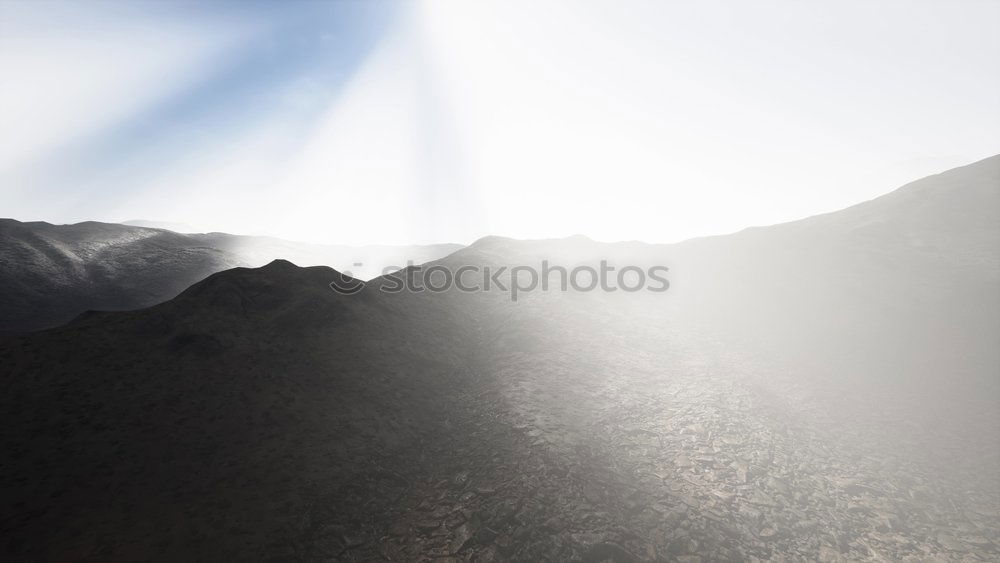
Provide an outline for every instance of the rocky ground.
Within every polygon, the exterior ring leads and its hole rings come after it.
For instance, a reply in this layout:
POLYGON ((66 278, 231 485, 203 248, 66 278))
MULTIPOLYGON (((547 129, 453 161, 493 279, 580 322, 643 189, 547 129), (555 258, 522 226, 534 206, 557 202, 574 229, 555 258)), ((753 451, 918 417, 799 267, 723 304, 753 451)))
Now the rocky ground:
MULTIPOLYGON (((666 561, 986 561, 1000 559, 1000 484, 988 468, 998 467, 996 458, 955 459, 941 467, 944 452, 926 452, 912 424, 892 424, 904 415, 883 401, 879 412, 857 403, 852 410, 787 366, 743 354, 707 335, 673 332, 668 323, 606 326, 606 331, 569 331, 564 312, 540 323, 537 316, 505 319, 506 330, 489 329, 475 361, 483 371, 468 376, 477 383, 462 400, 470 409, 455 409, 447 423, 456 437, 425 452, 439 462, 421 479, 407 482, 386 526, 364 540, 343 539, 337 556, 347 559, 490 561, 499 560, 666 561), (523 333, 531 333, 532 346, 511 345, 523 333)), ((987 452, 981 436, 949 437, 954 448, 987 452)), ((389 478, 386 488, 405 486, 389 478)))
POLYGON ((325 286, 333 271, 275 263, 265 268, 219 273, 162 306, 132 313, 92 314, 65 328, 0 342, 4 388, 1 398, 0 525, 6 560, 102 560, 689 561, 984 561, 1000 559, 1000 513, 995 398, 957 403, 892 387, 858 387, 856 378, 828 378, 819 369, 761 352, 640 303, 588 294, 535 294, 513 305, 502 295, 335 295, 325 286))
MULTIPOLYGON (((362 292, 345 296, 329 290, 340 274, 329 268, 299 268, 282 259, 259 269, 236 268, 212 275, 158 306, 131 312, 84 314, 68 325, 33 334, 0 336, 0 559, 14 561, 116 560, 695 561, 1000 561, 1000 394, 998 372, 1000 156, 918 181, 864 204, 799 221, 674 244, 600 243, 581 237, 538 242, 487 237, 434 263, 457 273, 462 266, 595 265, 670 266, 667 293, 524 291, 515 302, 505 291, 385 293, 376 279, 362 292)), ((7 268, 18 291, 7 292, 7 311, 37 322, 51 306, 122 308, 156 302, 93 301, 93 283, 50 284, 76 272, 120 272, 108 296, 118 299, 127 288, 182 288, 217 251, 168 232, 109 247, 88 242, 111 226, 86 222, 79 237, 36 236, 8 220, 7 268)))

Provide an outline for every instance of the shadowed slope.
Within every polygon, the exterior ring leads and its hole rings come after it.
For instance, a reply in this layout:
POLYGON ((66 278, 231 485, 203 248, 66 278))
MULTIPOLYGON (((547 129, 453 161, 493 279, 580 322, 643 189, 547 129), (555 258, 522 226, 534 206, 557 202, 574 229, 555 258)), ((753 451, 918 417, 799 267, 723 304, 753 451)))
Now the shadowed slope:
MULTIPOLYGON (((404 492, 426 441, 446 436, 442 423, 463 383, 460 358, 431 345, 375 293, 344 297, 327 287, 337 273, 326 267, 300 268, 281 260, 261 268, 228 270, 208 277, 169 302, 142 311, 88 314, 67 326, 10 340, 3 349, 2 446, 7 454, 2 462, 3 519, 10 556, 52 559, 97 557, 177 559, 191 556, 291 556, 298 549, 318 550, 332 557, 349 547, 341 532, 327 532, 326 547, 297 545, 312 533, 311 510, 337 511, 323 523, 361 534, 375 525, 364 518, 392 519, 392 500, 404 492)), ((458 335, 433 334, 465 350, 458 335)))
POLYGON ((52 327, 68 321, 84 310, 127 310, 150 306, 173 297, 192 284, 215 272, 239 266, 261 266, 279 257, 303 264, 351 268, 358 277, 376 276, 384 266, 405 266, 407 261, 421 262, 434 259, 460 247, 455 245, 353 247, 299 243, 267 237, 236 236, 223 233, 183 234, 161 229, 93 222, 64 225, 0 219, 0 284, 5 288, 0 297, 0 331, 24 331, 52 327))
POLYGON ((917 182, 867 204, 798 222, 672 245, 602 244, 583 238, 524 242, 490 236, 435 263, 445 265, 595 264, 668 265, 672 287, 667 293, 527 292, 515 304, 503 293, 383 293, 389 278, 377 278, 356 295, 339 295, 327 286, 339 273, 277 261, 258 269, 237 268, 213 275, 166 303, 140 311, 86 314, 68 326, 8 340, 1 347, 0 444, 10 455, 0 463, 8 554, 22 558, 210 559, 439 558, 558 560, 708 559, 881 560, 991 558, 997 554, 997 385, 997 188, 997 158, 917 182))

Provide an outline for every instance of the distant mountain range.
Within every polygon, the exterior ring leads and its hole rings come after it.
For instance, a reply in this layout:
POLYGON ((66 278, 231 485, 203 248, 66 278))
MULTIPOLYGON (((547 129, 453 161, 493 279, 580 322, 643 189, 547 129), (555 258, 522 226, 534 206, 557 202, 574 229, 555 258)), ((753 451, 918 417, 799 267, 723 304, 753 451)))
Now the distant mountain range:
POLYGON ((215 272, 239 266, 257 267, 280 257, 304 265, 332 265, 364 279, 380 275, 385 267, 421 263, 446 255, 461 246, 449 244, 418 246, 373 246, 357 247, 300 243, 268 237, 230 235, 225 233, 185 234, 163 229, 94 222, 65 225, 0 219, 0 283, 5 288, 0 297, 0 331, 14 332, 52 327, 67 322, 85 310, 125 310, 145 307, 170 299, 192 284, 215 272))
POLYGON ((920 372, 922 383, 936 381, 953 392, 956 385, 975 374, 995 383, 1000 359, 1000 252, 1000 155, 916 181, 883 196, 839 211, 774 226, 750 228, 735 234, 694 239, 676 244, 654 245, 637 242, 597 243, 584 237, 538 241, 488 237, 435 262, 455 269, 462 264, 531 264, 540 270, 542 260, 568 265, 587 264, 596 267, 601 259, 618 266, 669 265, 670 289, 665 299, 654 295, 654 305, 643 302, 645 310, 669 317, 678 325, 698 327, 782 356, 797 355, 814 363, 814 369, 865 375, 877 365, 885 377, 897 372, 907 379, 920 372))
MULTIPOLYGON (((671 245, 594 242, 584 237, 529 242, 491 236, 432 260, 425 266, 576 265, 667 265, 671 287, 666 293, 527 291, 514 303, 504 291, 382 292, 408 272, 376 277, 355 295, 337 294, 327 286, 341 275, 329 267, 301 268, 286 260, 216 272, 184 290, 165 283, 156 291, 181 294, 156 306, 135 311, 86 313, 67 325, 0 341, 0 447, 9 454, 0 464, 6 549, 13 559, 396 559, 637 561, 642 560, 986 560, 1000 554, 1000 508, 997 504, 1000 443, 1000 156, 909 184, 880 198, 829 215, 671 245)), ((65 250, 47 228, 7 222, 4 237, 27 242, 4 248, 4 271, 18 280, 113 278, 116 287, 141 288, 132 272, 172 272, 175 261, 206 272, 236 254, 219 244, 197 246, 177 233, 85 223, 72 228, 95 234, 65 250), (115 253, 114 247, 157 250, 115 253)))
POLYGON ((138 219, 120 222, 127 226, 135 226, 169 230, 180 233, 197 233, 206 231, 186 223, 160 221, 156 221, 138 219))

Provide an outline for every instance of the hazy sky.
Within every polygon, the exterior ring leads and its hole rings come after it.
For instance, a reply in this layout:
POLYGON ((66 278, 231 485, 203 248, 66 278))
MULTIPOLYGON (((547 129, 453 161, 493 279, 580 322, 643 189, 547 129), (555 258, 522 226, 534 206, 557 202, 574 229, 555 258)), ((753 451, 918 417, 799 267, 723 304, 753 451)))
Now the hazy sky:
POLYGON ((596 239, 664 242, 794 219, 871 199, 908 181, 1000 152, 1000 1, 718 2, 565 1, 259 2, 224 3, 42 2, 0 0, 0 216, 54 222, 148 220, 183 222, 203 229, 342 243, 468 242, 488 233, 527 238, 588 234, 596 239))

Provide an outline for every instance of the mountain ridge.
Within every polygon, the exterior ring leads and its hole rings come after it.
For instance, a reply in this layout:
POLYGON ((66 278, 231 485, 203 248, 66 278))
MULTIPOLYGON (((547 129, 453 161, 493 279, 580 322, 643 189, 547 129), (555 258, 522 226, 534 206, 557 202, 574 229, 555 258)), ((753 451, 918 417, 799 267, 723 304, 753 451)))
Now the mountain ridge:
MULTIPOLYGON (((939 238, 940 247, 915 246, 891 228, 851 234, 854 217, 809 225, 829 230, 801 238, 797 228, 666 245, 600 243, 583 240, 516 241, 495 237, 427 264, 588 264, 606 257, 623 264, 670 266, 667 293, 531 292, 515 303, 504 292, 383 293, 384 276, 348 296, 328 287, 339 272, 327 267, 300 268, 287 260, 213 273, 171 300, 142 310, 89 314, 68 325, 0 340, 0 446, 11 455, 0 463, 0 489, 13 500, 0 506, 0 518, 11 528, 8 556, 25 559, 341 559, 598 560, 610 553, 620 560, 667 560, 690 556, 729 561, 786 557, 814 560, 988 559, 997 553, 1000 448, 991 429, 998 428, 998 283, 990 263, 957 256, 968 241, 991 241, 993 210, 972 197, 953 204, 977 212, 982 221, 951 213, 943 221, 902 220, 905 231, 939 238)), ((978 183, 948 198, 995 190, 989 175, 970 175, 978 183)), ((892 205, 875 209, 894 221, 892 205)))
POLYGON ((194 283, 215 272, 239 266, 262 265, 276 258, 287 258, 308 264, 328 264, 353 269, 356 277, 375 276, 384 267, 404 264, 408 261, 426 261, 456 250, 457 245, 438 245, 403 247, 352 247, 296 243, 267 237, 246 237, 222 233, 182 234, 167 230, 90 221, 69 225, 55 225, 44 222, 21 223, 12 219, 0 219, 0 283, 6 288, 0 299, 0 331, 14 332, 52 327, 70 320, 85 310, 125 310, 145 307, 172 298, 194 283))

